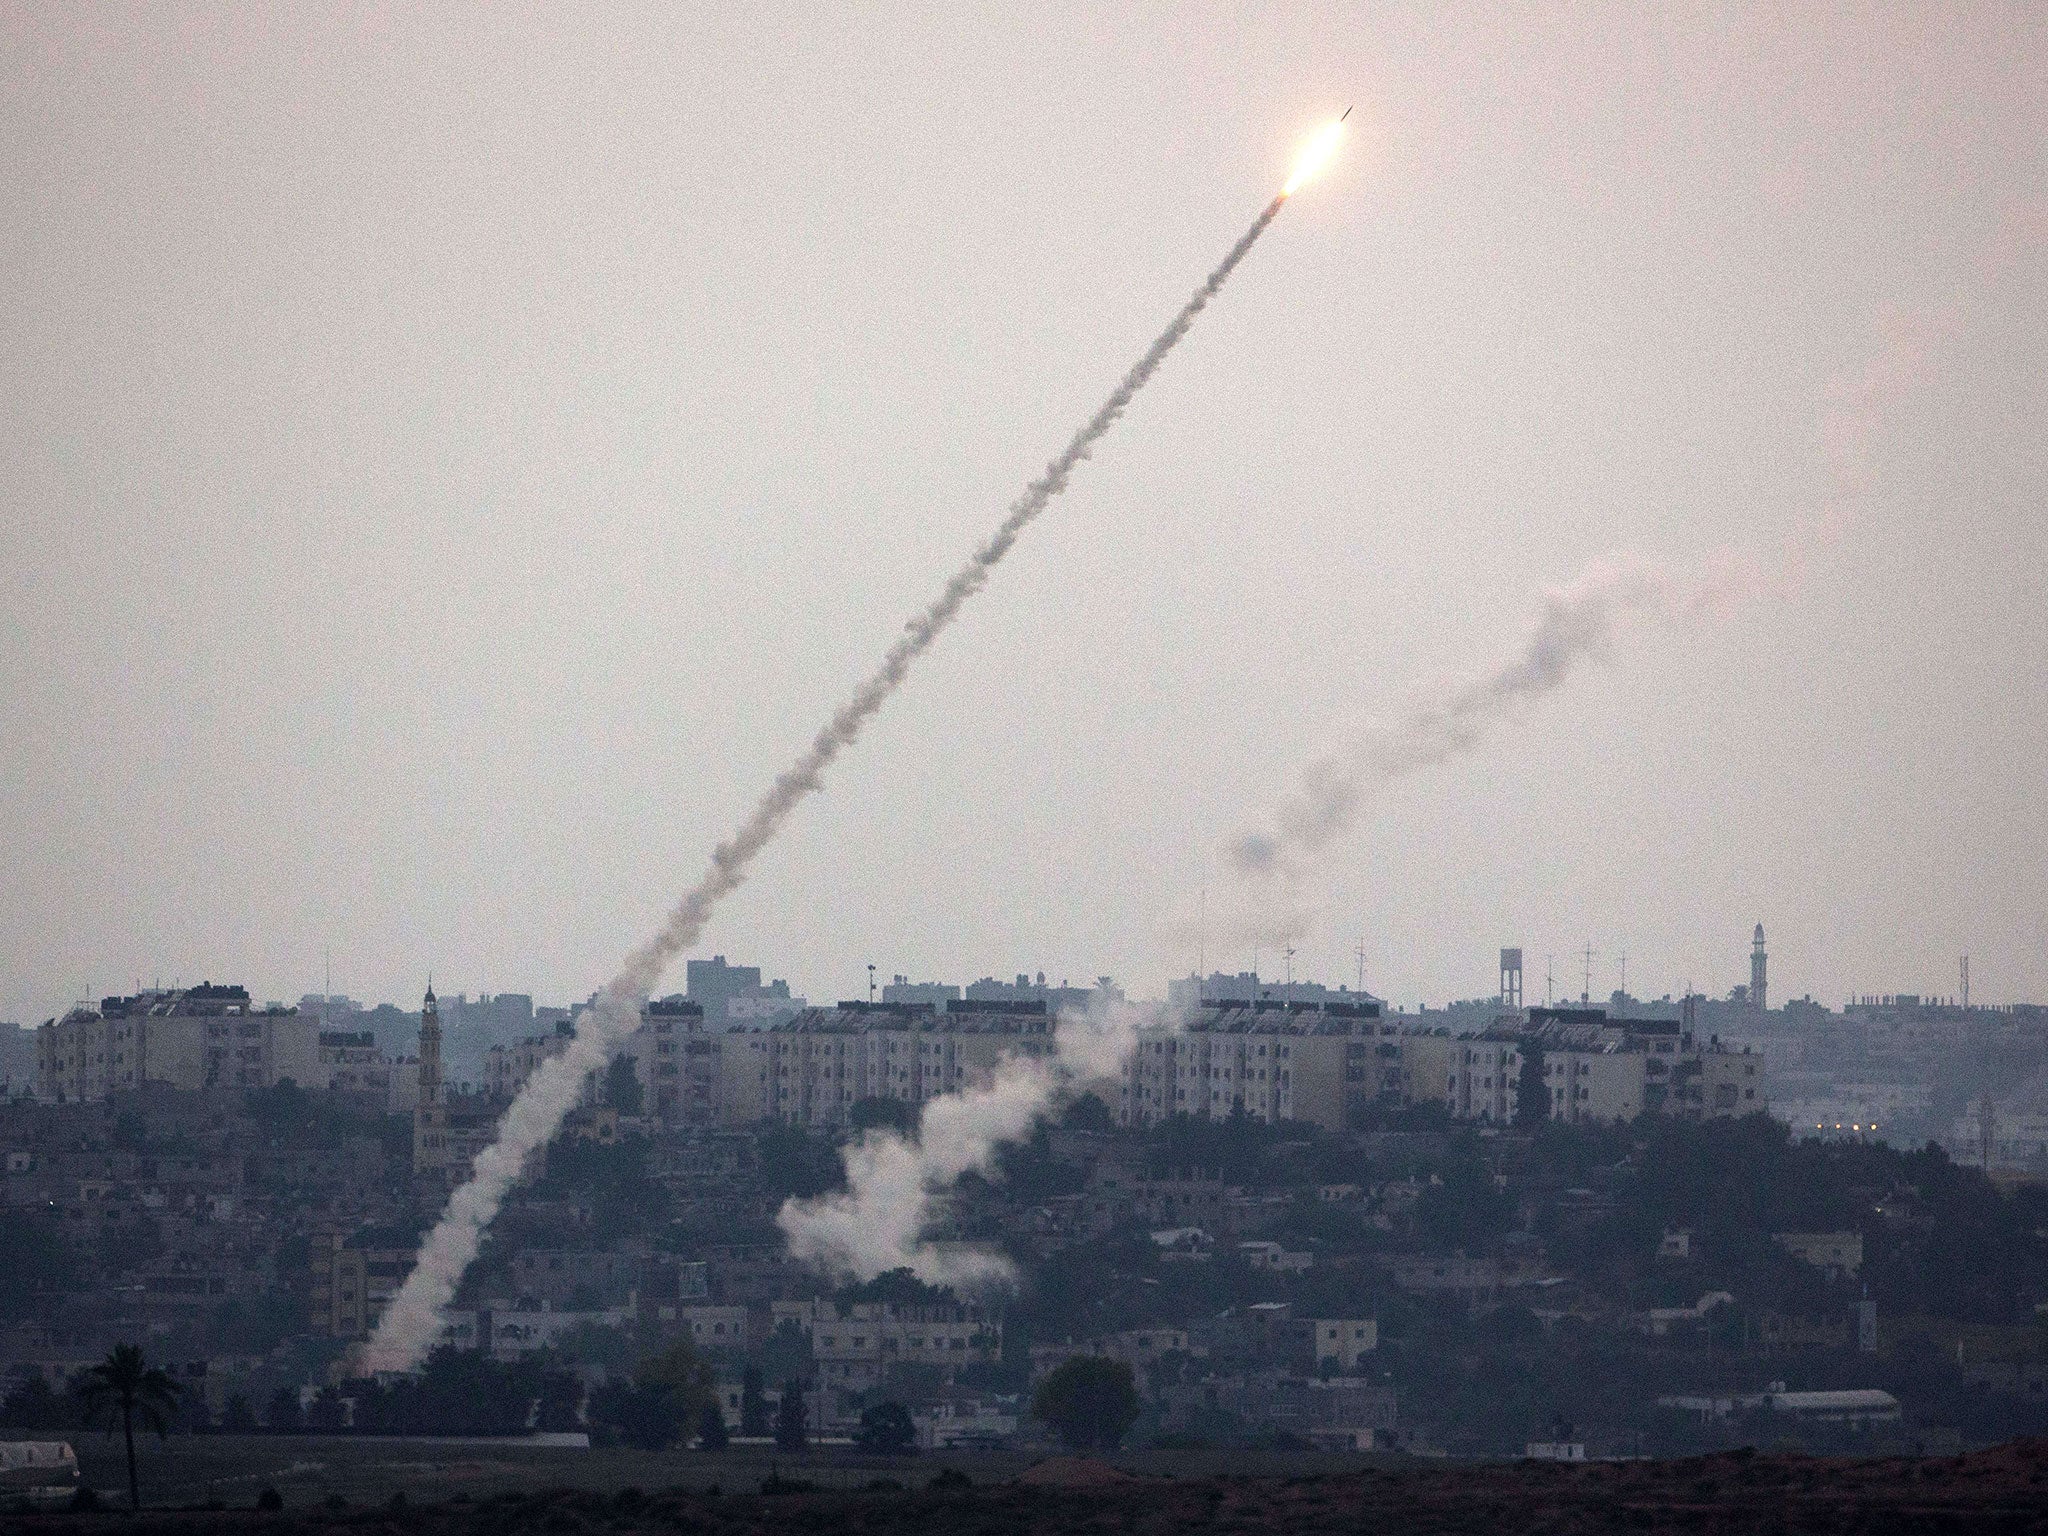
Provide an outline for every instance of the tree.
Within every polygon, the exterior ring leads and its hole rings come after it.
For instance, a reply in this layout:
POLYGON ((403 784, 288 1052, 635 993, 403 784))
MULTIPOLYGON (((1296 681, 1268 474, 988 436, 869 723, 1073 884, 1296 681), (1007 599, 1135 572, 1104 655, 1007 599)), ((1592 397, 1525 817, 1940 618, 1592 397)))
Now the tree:
POLYGON ((908 1138, 916 1132, 919 1111, 906 1100, 884 1097, 869 1097, 858 1100, 850 1107, 848 1117, 850 1127, 857 1132, 880 1129, 908 1138))
POLYGON ((542 1432, 560 1432, 575 1431, 578 1423, 578 1410, 582 1407, 585 1395, 582 1379, 573 1369, 564 1367, 544 1370, 541 1374, 534 1426, 542 1432))
POLYGON ((757 1367, 748 1365, 742 1375, 741 1420, 740 1434, 744 1437, 754 1439, 766 1438, 770 1424, 764 1392, 762 1371, 757 1367))
POLYGON ((698 1442, 701 1449, 713 1452, 725 1451, 729 1443, 729 1436, 723 1412, 715 1398, 704 1403, 698 1431, 698 1442))
POLYGON ((72 1403, 54 1390, 38 1371, 23 1377, 0 1404, 0 1423, 18 1430, 48 1430, 72 1427, 72 1403))
POLYGON ((1525 1038, 1520 1045, 1521 1064, 1517 1087, 1514 1123, 1521 1129, 1533 1129, 1549 1122, 1552 1113, 1551 1090, 1546 1073, 1545 1053, 1541 1044, 1533 1038, 1525 1038))
POLYGON ((781 1379, 807 1374, 813 1363, 812 1339, 794 1320, 784 1318, 765 1342, 761 1351, 763 1369, 781 1379))
POLYGON ((348 1412, 338 1388, 329 1384, 318 1391, 306 1413, 307 1428, 323 1431, 337 1431, 345 1426, 348 1412))
POLYGON ((220 1422, 221 1431, 229 1433, 248 1433, 257 1428, 256 1419, 246 1396, 238 1393, 230 1396, 225 1403, 220 1422))
POLYGON ((701 1424, 706 1406, 716 1407, 714 1374, 686 1339, 678 1339, 661 1354, 643 1361, 630 1384, 610 1384, 591 1395, 590 1416, 594 1425, 626 1444, 645 1449, 667 1449, 692 1428, 701 1424))
POLYGON ((872 1454, 891 1455, 905 1454, 914 1447, 916 1435, 915 1426, 908 1409, 901 1403, 888 1401, 863 1409, 855 1439, 858 1449, 872 1454))
POLYGON ((592 1426, 606 1442, 615 1442, 646 1450, 662 1450, 676 1442, 684 1422, 666 1391, 637 1382, 608 1383, 590 1394, 589 1417, 592 1426))
POLYGON ((792 1377, 783 1383, 775 1421, 774 1439, 778 1448, 786 1452, 802 1451, 808 1442, 808 1428, 803 1383, 792 1377))
POLYGON ((1114 1117, 1105 1102, 1093 1092, 1083 1092, 1071 1100, 1066 1107, 1062 1118, 1065 1126, 1072 1130, 1102 1134, 1114 1133, 1115 1127, 1114 1117))
POLYGON ((1139 1402, 1130 1365, 1093 1356, 1075 1356, 1063 1362, 1048 1375, 1033 1398, 1032 1415, 1051 1426, 1073 1450, 1114 1450, 1139 1415, 1139 1402))
POLYGON ((290 1386, 280 1386, 272 1395, 266 1407, 265 1422, 274 1431, 296 1432, 304 1427, 304 1414, 298 1391, 290 1386))
POLYGON ((841 1307, 859 1303, 880 1302, 900 1307, 929 1306, 955 1304, 959 1298, 950 1288, 931 1285, 919 1280, 908 1266, 881 1273, 870 1281, 843 1286, 836 1295, 841 1307))
POLYGON ((19 1208, 0 1212, 0 1252, 6 1253, 10 1284, 0 1288, 0 1322, 27 1319, 39 1310, 47 1296, 72 1289, 76 1283, 77 1266, 59 1232, 57 1219, 49 1212, 31 1208, 19 1208))
POLYGON ((88 1370, 84 1393, 89 1418, 107 1415, 109 1436, 117 1418, 123 1433, 132 1510, 140 1510, 133 1428, 138 1415, 163 1438, 183 1390, 163 1369, 148 1366, 140 1345, 117 1344, 106 1359, 88 1370))
POLYGON ((623 1115, 638 1115, 643 1111, 644 1095, 634 1059, 626 1054, 615 1057, 607 1070, 604 1090, 606 1102, 623 1115))

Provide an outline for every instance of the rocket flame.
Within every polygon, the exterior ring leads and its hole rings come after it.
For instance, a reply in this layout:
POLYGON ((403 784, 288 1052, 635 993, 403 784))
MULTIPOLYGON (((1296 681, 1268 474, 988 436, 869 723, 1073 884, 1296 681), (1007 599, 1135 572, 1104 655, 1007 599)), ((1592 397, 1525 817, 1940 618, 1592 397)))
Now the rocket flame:
POLYGON ((1323 170, 1334 155, 1343 137, 1344 127, 1342 119, 1331 121, 1313 135, 1304 146, 1297 160, 1293 171, 1281 192, 1282 197, 1291 196, 1298 188, 1323 170))

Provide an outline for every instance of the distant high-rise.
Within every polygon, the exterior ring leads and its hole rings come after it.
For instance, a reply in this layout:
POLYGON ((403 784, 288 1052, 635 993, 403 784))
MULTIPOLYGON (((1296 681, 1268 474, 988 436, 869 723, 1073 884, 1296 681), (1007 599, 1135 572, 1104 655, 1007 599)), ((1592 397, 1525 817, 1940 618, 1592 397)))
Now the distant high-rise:
POLYGON ((1754 931, 1751 961, 1751 976, 1748 1000, 1751 1007, 1760 1013, 1766 1011, 1768 1006, 1767 989, 1767 959, 1764 928, 1759 921, 1754 931))
POLYGON ((805 999, 792 996, 787 980, 776 979, 763 984, 760 967, 729 965, 722 954, 708 960, 690 959, 686 966, 686 999, 702 1006, 707 1028, 715 1032, 738 1027, 762 1027, 794 1015, 804 1007, 805 999))
POLYGON ((1500 1002, 1503 1009, 1519 1010, 1523 1003, 1523 951, 1519 947, 1500 949, 1500 1002))

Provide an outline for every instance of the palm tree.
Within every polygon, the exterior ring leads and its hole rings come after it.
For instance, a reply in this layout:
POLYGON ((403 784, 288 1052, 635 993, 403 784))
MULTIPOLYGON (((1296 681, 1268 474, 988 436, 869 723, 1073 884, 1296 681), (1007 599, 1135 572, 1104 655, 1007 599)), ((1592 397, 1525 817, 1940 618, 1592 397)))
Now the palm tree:
MULTIPOLYGON (((140 1346, 131 1344, 117 1344, 107 1358, 86 1372, 85 1397, 89 1419, 106 1409, 117 1410, 124 1437, 132 1509, 139 1510, 139 1486, 137 1477, 133 1428, 138 1415, 163 1438, 183 1388, 163 1369, 147 1366, 140 1346)), ((110 1415, 107 1432, 112 1434, 113 1422, 110 1415)))

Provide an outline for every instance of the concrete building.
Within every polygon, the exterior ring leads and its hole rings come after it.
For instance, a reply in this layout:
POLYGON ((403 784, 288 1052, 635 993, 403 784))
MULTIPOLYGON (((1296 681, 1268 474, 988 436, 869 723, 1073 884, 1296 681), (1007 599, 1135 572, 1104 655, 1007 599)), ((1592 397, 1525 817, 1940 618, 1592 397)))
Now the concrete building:
POLYGON ((320 1020, 276 1004, 257 1009, 243 986, 205 983, 186 989, 150 991, 81 1005, 37 1030, 37 1075, 40 1096, 54 1102, 90 1102, 156 1082, 187 1091, 213 1087, 270 1088, 288 1079, 306 1088, 327 1086, 320 1057, 320 1020))
POLYGON ((1506 1124, 1515 1118, 1522 1057, 1518 1040, 1429 1034, 1404 1036, 1400 1041, 1405 1100, 1415 1104, 1441 1104, 1456 1119, 1506 1124))
POLYGON ((1862 1233, 1857 1231, 1788 1233, 1773 1233, 1772 1241, 1798 1260, 1833 1275, 1856 1276, 1863 1262, 1864 1246, 1862 1233))
POLYGON ((1340 1130, 1373 1105, 1438 1105, 1458 1120, 1511 1125, 1521 1112, 1523 1066, 1533 1052, 1553 1120, 1613 1122, 1656 1111, 1694 1120, 1749 1113, 1765 1107, 1761 1053, 1697 1041, 1681 1020, 1613 1021, 1599 1008, 1536 1008, 1472 1034, 1416 1029, 1403 1018, 1388 1019, 1376 1003, 1207 1003, 1179 1030, 1162 1027, 1143 1032, 1124 1074, 1118 1111, 1124 1124, 1149 1124, 1176 1114, 1216 1120, 1240 1114, 1267 1121, 1298 1120, 1340 1130))
POLYGON ((686 999, 702 1008, 706 1028, 716 1033, 739 1027, 765 1027, 804 1010, 806 1000, 792 995, 787 981, 777 978, 764 984, 759 967, 730 965, 722 954, 708 960, 692 959, 686 962, 686 999))
POLYGON ((1570 1123, 1609 1123, 1632 1120, 1649 1111, 1694 1121, 1741 1116, 1766 1109, 1763 1054, 1751 1048, 1724 1045, 1716 1038, 1700 1044, 1685 1019, 1614 1020, 1599 1008, 1532 1008, 1521 1039, 1524 1052, 1539 1055, 1541 1080, 1548 1093, 1550 1119, 1570 1123))
POLYGON ((378 1049, 375 1034, 370 1031, 343 1031, 322 1029, 318 1035, 319 1076, 323 1085, 331 1090, 371 1094, 389 1101, 392 1062, 378 1049))
POLYGON ((1256 1002, 1211 1004, 1198 1009, 1184 1030, 1157 1027, 1141 1031, 1119 1091, 1118 1118, 1125 1125, 1148 1125, 1180 1114, 1219 1121, 1239 1114, 1265 1121, 1307 1120, 1332 1130, 1344 1128, 1353 1098, 1375 1098, 1389 1089, 1385 1074, 1390 1063, 1395 1075, 1390 1091, 1400 1092, 1399 1046, 1377 1003, 1321 1004, 1256 1002))
POLYGON ((366 1231, 353 1234, 334 1232, 316 1234, 310 1251, 311 1286, 308 1294, 310 1323, 315 1333, 338 1339, 366 1338, 416 1262, 417 1247, 400 1239, 398 1234, 366 1231))
POLYGON ((1212 972, 1207 976, 1193 975, 1168 981, 1168 1006, 1178 1012, 1191 1013, 1207 1005, 1233 1003, 1246 1004, 1263 1001, 1281 1004, 1298 1003, 1381 1006, 1381 1000, 1367 992, 1342 986, 1335 988, 1311 981, 1289 982, 1263 978, 1255 971, 1233 973, 1212 972))
POLYGON ((929 1005, 889 1005, 847 1001, 831 1009, 808 1009, 788 1021, 752 1036, 732 1035, 721 1038, 720 1076, 730 1084, 719 1096, 724 1114, 737 1116, 758 1106, 766 1117, 804 1126, 833 1127, 850 1125, 854 1106, 866 1100, 888 1100, 914 1108, 935 1097, 989 1081, 1000 1061, 1013 1056, 1048 1057, 1053 1051, 1052 1021, 1043 1002, 998 1002, 960 999, 939 1010, 929 1005))

